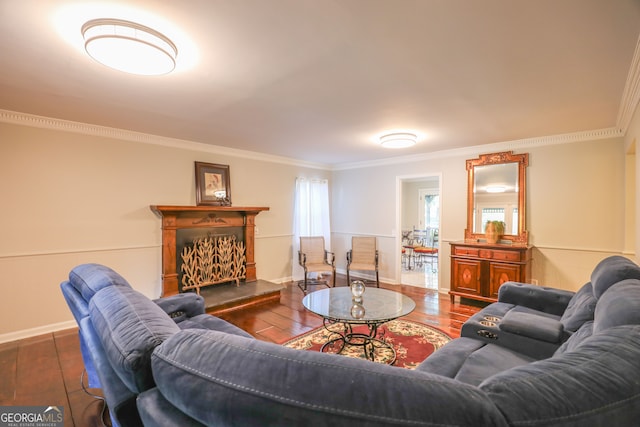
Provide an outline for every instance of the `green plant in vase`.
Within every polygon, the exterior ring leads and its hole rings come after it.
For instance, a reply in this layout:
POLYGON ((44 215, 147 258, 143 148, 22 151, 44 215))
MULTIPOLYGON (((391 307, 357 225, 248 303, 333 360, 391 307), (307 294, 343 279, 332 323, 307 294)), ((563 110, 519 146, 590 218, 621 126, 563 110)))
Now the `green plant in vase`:
POLYGON ((494 220, 492 221, 487 221, 485 225, 485 236, 487 243, 493 244, 498 242, 504 233, 505 229, 505 223, 502 221, 494 220))

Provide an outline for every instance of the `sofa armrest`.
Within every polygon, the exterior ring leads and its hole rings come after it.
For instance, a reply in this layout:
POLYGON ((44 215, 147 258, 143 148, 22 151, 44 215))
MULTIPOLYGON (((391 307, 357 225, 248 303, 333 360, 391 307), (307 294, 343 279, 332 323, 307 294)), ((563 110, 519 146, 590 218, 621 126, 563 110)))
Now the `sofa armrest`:
POLYGON ((558 320, 551 318, 530 313, 514 311, 510 311, 499 323, 499 329, 503 331, 527 337, 539 341, 543 341, 551 343, 559 343, 563 340, 564 332, 563 324, 558 320))
POLYGON ((204 298, 194 293, 182 293, 180 294, 154 300, 155 303, 173 319, 177 324, 186 319, 197 316, 205 313, 204 298))
POLYGON ((100 381, 100 388, 108 406, 113 425, 130 426, 141 425, 141 421, 136 406, 136 394, 129 390, 126 385, 122 382, 110 363, 99 337, 91 321, 90 317, 84 317, 80 323, 80 333, 84 340, 87 349, 100 381))
POLYGON ((505 303, 522 306, 554 315, 561 316, 564 312, 574 294, 574 292, 553 288, 537 286, 531 284, 515 282, 506 282, 499 288, 498 297, 498 301, 505 303))
POLYGON ((81 319, 89 316, 88 307, 88 303, 83 297, 79 291, 68 281, 64 281, 60 285, 62 293, 66 302, 70 309, 79 327, 81 319))

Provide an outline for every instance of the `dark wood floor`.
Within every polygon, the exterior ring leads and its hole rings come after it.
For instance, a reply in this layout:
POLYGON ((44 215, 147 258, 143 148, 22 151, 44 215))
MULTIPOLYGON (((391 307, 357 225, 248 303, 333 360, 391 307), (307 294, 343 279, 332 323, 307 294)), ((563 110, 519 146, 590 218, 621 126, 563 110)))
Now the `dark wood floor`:
MULTIPOLYGON (((32 405, 36 406, 47 405, 64 407, 65 427, 88 427, 101 425, 102 402, 86 393, 81 384, 83 365, 80 353, 77 329, 71 329, 22 340, 0 344, 0 406, 32 405)), ((257 338, 266 341, 281 343, 292 337, 308 331, 322 324, 321 318, 305 310, 301 302, 304 293, 294 284, 289 284, 283 292, 279 301, 220 315, 225 319, 247 331, 257 338)), ((484 305, 465 300, 451 305, 448 297, 431 290, 404 285, 393 285, 381 284, 381 287, 398 291, 412 298, 416 303, 416 309, 405 318, 425 323, 438 328, 453 337, 459 336, 460 327, 468 317, 477 312, 484 305)), ((346 280, 338 275, 337 286, 346 286, 346 280)), ((99 395, 100 390, 88 390, 99 395)), ((107 416, 106 425, 110 424, 107 416)))

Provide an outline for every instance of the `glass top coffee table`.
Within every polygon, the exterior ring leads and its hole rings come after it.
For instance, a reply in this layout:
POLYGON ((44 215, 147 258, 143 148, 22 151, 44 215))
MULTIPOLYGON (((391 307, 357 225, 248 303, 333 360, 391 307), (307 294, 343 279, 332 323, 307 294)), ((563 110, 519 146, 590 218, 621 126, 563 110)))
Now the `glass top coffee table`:
POLYGON ((346 346, 362 346, 366 358, 373 361, 377 351, 387 351, 392 353, 392 357, 386 359, 392 364, 396 361, 396 352, 392 345, 386 342, 382 337, 378 336, 378 329, 382 324, 406 315, 415 309, 415 302, 410 298, 400 293, 380 288, 367 288, 359 301, 352 295, 350 287, 339 287, 335 288, 324 289, 310 293, 303 298, 303 304, 306 309, 323 317, 323 324, 326 330, 330 332, 329 340, 323 344, 320 351, 325 351, 338 345, 337 354, 341 353, 346 346), (358 332, 353 329, 360 325, 365 325, 364 332, 362 327, 358 332))

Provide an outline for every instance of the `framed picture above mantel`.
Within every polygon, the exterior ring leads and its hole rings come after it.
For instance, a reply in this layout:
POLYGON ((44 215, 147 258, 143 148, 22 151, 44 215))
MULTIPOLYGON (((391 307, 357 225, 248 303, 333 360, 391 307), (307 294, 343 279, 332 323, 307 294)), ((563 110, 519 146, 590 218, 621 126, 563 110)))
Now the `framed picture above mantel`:
POLYGON ((195 167, 196 189, 196 204, 199 206, 231 206, 230 176, 229 171, 229 166, 225 165, 199 162, 195 161, 195 167))

